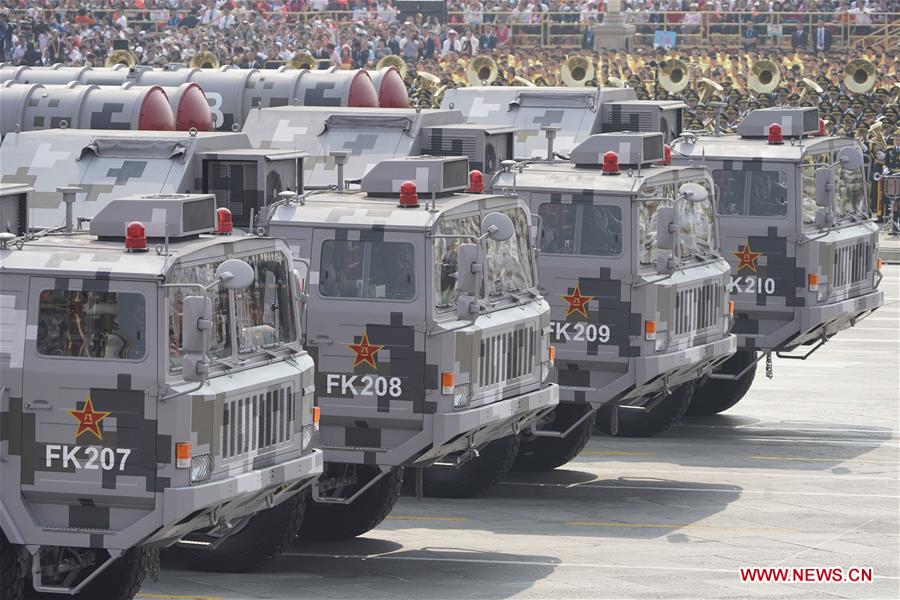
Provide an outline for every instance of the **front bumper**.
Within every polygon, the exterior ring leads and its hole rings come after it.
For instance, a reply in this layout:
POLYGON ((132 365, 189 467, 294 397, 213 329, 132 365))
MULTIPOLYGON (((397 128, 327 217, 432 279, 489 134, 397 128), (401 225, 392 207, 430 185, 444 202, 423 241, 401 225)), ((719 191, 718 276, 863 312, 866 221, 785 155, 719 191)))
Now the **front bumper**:
POLYGON ((843 330, 854 326, 856 322, 881 306, 884 300, 884 293, 880 289, 869 293, 842 301, 802 308, 798 309, 800 324, 800 334, 785 345, 785 349, 792 349, 805 343, 814 341, 824 336, 829 337, 843 330))
POLYGON ((198 529, 211 526, 210 517, 212 513, 230 520, 252 514, 278 503, 311 482, 323 473, 323 454, 321 450, 314 450, 300 457, 283 463, 241 474, 222 480, 186 487, 166 488, 163 499, 163 520, 168 526, 153 536, 154 540, 176 538, 198 529), (266 504, 269 495, 276 499, 273 504, 266 504))
POLYGON ((682 349, 665 352, 635 359, 635 389, 627 394, 626 398, 645 396, 650 390, 648 384, 658 382, 664 388, 666 384, 670 389, 689 381, 698 379, 712 370, 714 366, 725 360, 737 351, 737 335, 730 334, 716 340, 682 349))

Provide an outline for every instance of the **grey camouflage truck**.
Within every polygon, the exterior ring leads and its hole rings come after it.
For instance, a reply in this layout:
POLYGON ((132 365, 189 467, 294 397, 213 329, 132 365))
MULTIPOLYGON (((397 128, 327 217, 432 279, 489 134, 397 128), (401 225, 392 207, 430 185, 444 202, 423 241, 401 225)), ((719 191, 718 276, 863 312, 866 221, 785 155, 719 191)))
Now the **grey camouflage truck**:
POLYGON ((589 440, 595 411, 600 410, 600 426, 616 435, 623 428, 631 435, 651 435, 664 429, 683 414, 695 384, 736 350, 727 291, 729 268, 719 249, 712 178, 705 168, 663 166, 663 134, 611 133, 590 135, 573 148, 568 161, 553 159, 509 164, 494 178, 492 191, 510 190, 527 200, 539 226, 538 268, 542 291, 551 306, 551 333, 556 352, 553 380, 560 385, 560 406, 523 441, 516 467, 531 470, 553 469, 574 457, 589 440))
MULTIPOLYGON (((189 535, 214 541, 235 567, 258 563, 279 551, 300 519, 304 488, 323 471, 323 454, 315 448, 314 362, 299 344, 298 281, 293 277, 290 251, 283 242, 255 237, 221 237, 228 219, 218 219, 211 195, 159 195, 114 199, 92 217, 89 231, 79 229, 70 215, 63 227, 28 232, 26 186, 2 184, 0 198, 5 231, 0 234, 0 510, 0 595, 5 600, 21 600, 27 585, 40 593, 64 593, 92 600, 132 598, 156 560, 157 550, 189 535)), ((61 190, 68 205, 75 190, 61 190)))
POLYGON ((819 136, 819 116, 816 108, 772 108, 751 111, 738 125, 736 135, 687 134, 672 145, 672 160, 681 164, 702 163, 710 168, 719 193, 718 215, 724 254, 732 267, 728 290, 735 304, 735 332, 740 340, 737 354, 697 390, 689 412, 700 415, 716 414, 736 404, 752 385, 758 359, 766 356, 766 376, 772 376, 771 353, 780 357, 805 359, 840 331, 849 328, 883 304, 883 292, 877 289, 882 278, 878 266, 878 229, 868 212, 863 147, 853 139, 819 136))
POLYGON ((557 406, 558 386, 548 382, 551 358, 549 305, 538 293, 527 205, 512 195, 465 194, 469 167, 465 158, 418 157, 381 161, 361 179, 360 188, 312 191, 269 207, 264 225, 270 236, 286 239, 306 277, 305 342, 317 365, 316 399, 322 415, 320 441, 326 457, 326 472, 313 489, 313 502, 304 521, 300 537, 341 538, 356 536, 376 526, 390 511, 400 491, 402 468, 443 464, 453 476, 445 480, 417 469, 417 488, 453 496, 471 496, 491 485, 512 465, 520 430, 557 406))

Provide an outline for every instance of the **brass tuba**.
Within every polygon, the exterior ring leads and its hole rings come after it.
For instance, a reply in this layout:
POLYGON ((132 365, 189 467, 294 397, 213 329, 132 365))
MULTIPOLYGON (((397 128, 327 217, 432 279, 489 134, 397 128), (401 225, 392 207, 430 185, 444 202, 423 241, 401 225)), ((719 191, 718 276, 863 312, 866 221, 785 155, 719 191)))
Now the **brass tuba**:
POLYGON ((851 92, 859 94, 863 94, 869 91, 875 84, 876 71, 875 67, 871 62, 864 59, 854 59, 848 63, 844 70, 843 82, 846 88, 851 92))
POLYGON ((216 55, 208 51, 200 51, 192 58, 189 64, 190 68, 214 69, 219 68, 220 63, 216 55))
POLYGON ((769 93, 775 90, 781 81, 781 74, 778 65, 769 60, 759 60, 753 64, 748 79, 748 86, 758 94, 764 94, 769 93))
POLYGON ((486 85, 490 85, 497 79, 499 72, 496 62, 488 56, 484 55, 479 55, 472 59, 468 64, 466 70, 466 77, 470 86, 486 85))
POLYGON ((120 49, 110 53, 105 62, 105 67, 112 67, 118 64, 123 64, 130 68, 134 67, 137 63, 136 57, 128 50, 120 49))
POLYGON ((688 86, 690 79, 688 65, 680 59, 675 58, 664 61, 661 65, 659 71, 659 80, 660 86, 670 93, 676 94, 688 86))
POLYGON ((722 93, 724 90, 723 86, 711 79, 704 77, 698 80, 698 85, 701 89, 701 91, 698 100, 698 104, 702 105, 705 104, 713 92, 722 93))
POLYGON ((514 83, 520 84, 521 86, 528 87, 537 87, 535 83, 528 79, 518 75, 513 78, 514 83))
POLYGON ((402 79, 406 79, 408 68, 406 61, 401 57, 397 55, 386 55, 378 61, 376 68, 379 70, 386 67, 393 67, 397 68, 402 79))
POLYGON ((803 77, 801 81, 803 82, 804 88, 801 92, 798 103, 802 105, 802 102, 807 93, 811 91, 820 96, 824 91, 822 87, 818 83, 812 79, 808 77, 803 77))
POLYGON ((299 70, 302 69, 315 70, 318 66, 318 61, 307 51, 301 50, 294 53, 286 63, 286 66, 290 69, 295 69, 299 70))
POLYGON ((573 87, 582 87, 594 77, 595 70, 591 58, 575 55, 577 56, 568 57, 561 67, 561 79, 566 86, 573 87))

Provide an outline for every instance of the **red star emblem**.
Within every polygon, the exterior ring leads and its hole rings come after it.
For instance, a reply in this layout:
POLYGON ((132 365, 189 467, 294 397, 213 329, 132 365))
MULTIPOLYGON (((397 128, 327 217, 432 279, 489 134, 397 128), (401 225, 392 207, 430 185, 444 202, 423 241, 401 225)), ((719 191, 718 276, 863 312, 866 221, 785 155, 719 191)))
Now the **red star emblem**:
POLYGON ((108 416, 111 412, 99 411, 95 411, 93 407, 91 398, 88 396, 83 409, 81 410, 68 410, 70 414, 79 421, 75 435, 76 439, 84 433, 90 431, 98 440, 102 440, 102 434, 99 426, 102 420, 108 416))
POLYGON ((742 250, 738 252, 733 252, 733 255, 737 257, 739 261, 737 268, 738 271, 745 267, 749 268, 755 273, 757 270, 756 260, 763 254, 759 252, 754 252, 750 249, 749 240, 746 245, 744 245, 742 250))
POLYGON ((359 344, 349 344, 347 345, 356 355, 353 366, 354 368, 363 363, 368 363, 372 368, 377 368, 375 357, 378 351, 385 347, 382 345, 376 345, 369 342, 367 332, 365 332, 359 344))
POLYGON ((594 297, 582 295, 579 288, 577 284, 571 295, 562 295, 562 297, 569 305, 566 312, 566 317, 567 317, 577 312, 581 314, 586 318, 588 317, 586 309, 587 305, 594 297))

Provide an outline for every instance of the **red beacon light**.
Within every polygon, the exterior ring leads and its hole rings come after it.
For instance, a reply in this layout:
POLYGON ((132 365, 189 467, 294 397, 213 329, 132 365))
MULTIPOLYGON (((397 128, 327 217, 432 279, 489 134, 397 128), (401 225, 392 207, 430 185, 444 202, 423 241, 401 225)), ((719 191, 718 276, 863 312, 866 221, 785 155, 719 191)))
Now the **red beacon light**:
POLYGON ((619 175, 619 163, 617 153, 613 151, 608 151, 603 155, 602 168, 602 175, 619 175))
POLYGON ((233 223, 231 210, 225 207, 219 207, 216 212, 216 222, 215 233, 219 235, 230 235, 233 231, 233 223))
POLYGON ((125 247, 127 252, 146 252, 148 249, 144 226, 141 222, 133 221, 126 226, 125 247))
POLYGON ((819 118, 818 121, 818 129, 817 136, 822 137, 826 136, 825 125, 825 121, 823 118, 819 118))
POLYGON ((469 193, 484 193, 484 177, 482 172, 476 169, 469 172, 469 184, 466 191, 469 193))
POLYGON ((404 208, 415 208, 419 206, 416 186, 414 182, 410 181, 404 181, 400 187, 399 207, 404 208))
POLYGON ((776 123, 772 123, 768 128, 768 144, 778 145, 783 144, 782 127, 776 123))
POLYGON ((672 151, 670 145, 664 143, 663 152, 664 155, 662 161, 660 161, 660 165, 666 166, 671 165, 671 160, 672 162, 671 155, 672 151))

